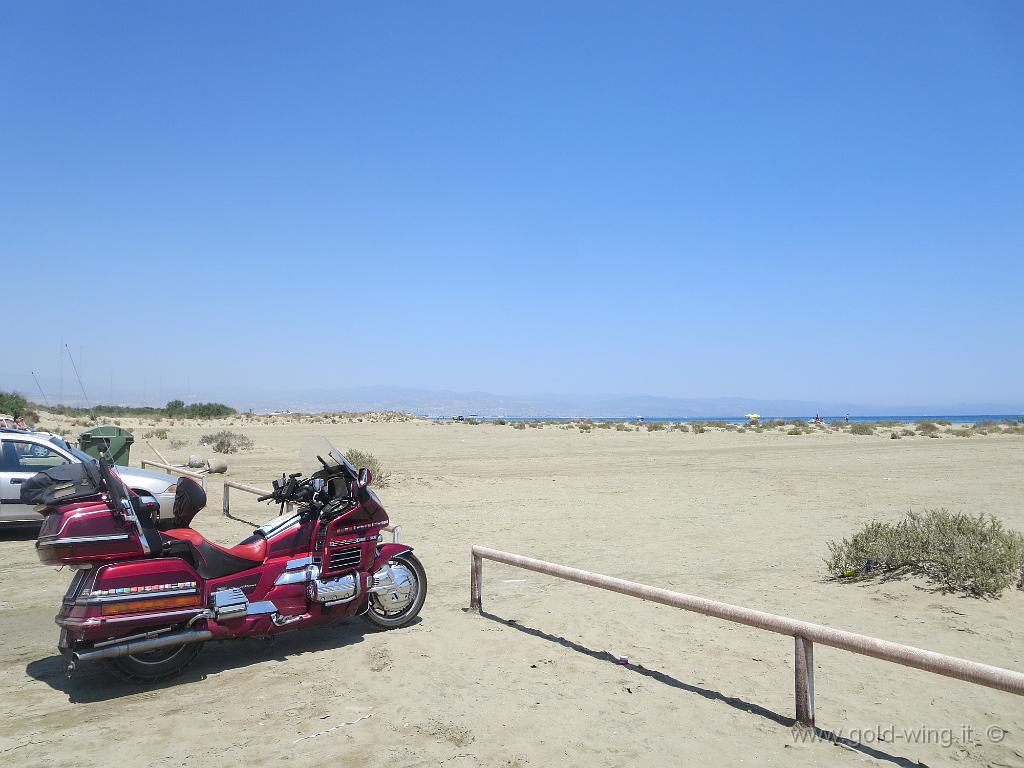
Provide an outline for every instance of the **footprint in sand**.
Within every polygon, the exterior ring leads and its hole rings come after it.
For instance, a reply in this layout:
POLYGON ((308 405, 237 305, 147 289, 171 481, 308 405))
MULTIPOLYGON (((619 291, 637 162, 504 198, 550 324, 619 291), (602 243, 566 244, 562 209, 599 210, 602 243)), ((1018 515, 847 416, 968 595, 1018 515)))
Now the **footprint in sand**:
POLYGON ((463 747, 473 742, 476 738, 469 729, 454 723, 448 723, 438 720, 431 720, 424 724, 415 727, 422 734, 431 736, 438 740, 447 742, 457 747, 463 747))
POLYGON ((373 649, 370 653, 370 661, 369 665, 372 672, 382 672, 391 669, 392 665, 392 658, 390 652, 386 646, 373 649))

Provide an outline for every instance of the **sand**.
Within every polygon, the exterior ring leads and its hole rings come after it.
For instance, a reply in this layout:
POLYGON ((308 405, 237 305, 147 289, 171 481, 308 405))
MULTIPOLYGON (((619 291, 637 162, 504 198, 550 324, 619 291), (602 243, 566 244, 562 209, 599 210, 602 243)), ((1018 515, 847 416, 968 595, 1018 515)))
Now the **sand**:
MULTIPOLYGON (((862 732, 861 744, 803 743, 793 737, 792 639, 485 562, 485 616, 468 613, 469 545, 476 543, 1024 671, 1024 593, 1008 590, 1000 600, 979 600, 940 593, 920 579, 844 584, 827 581, 822 561, 828 540, 847 535, 863 523, 929 507, 995 515, 1024 531, 1024 437, 1017 435, 891 439, 838 434, 623 432, 435 424, 427 421, 297 424, 283 419, 272 425, 233 427, 255 439, 254 451, 228 457, 231 479, 265 486, 276 472, 294 467, 297 448, 312 435, 325 434, 341 446, 373 451, 393 472, 393 482, 379 494, 427 568, 431 587, 419 622, 403 630, 378 634, 361 621, 264 640, 209 644, 183 677, 150 689, 118 682, 97 665, 64 679, 52 618, 71 575, 37 563, 31 534, 0 533, 0 755, 9 766, 337 764, 367 766, 821 765, 1024 765, 1024 700, 1011 695, 819 646, 815 654, 818 726, 839 733, 862 732), (992 727, 1007 731, 999 744, 985 734, 992 727), (617 655, 629 655, 629 667, 612 663, 617 655)), ((211 505, 194 521, 196 529, 224 544, 238 543, 251 529, 220 515, 220 483, 211 481, 211 505)), ((194 442, 176 451, 154 442, 176 459, 202 452, 193 440, 208 427, 177 425, 169 436, 194 442)), ((237 493, 234 513, 257 522, 273 516, 273 510, 237 493)), ((152 455, 141 442, 133 450, 133 463, 152 455)))

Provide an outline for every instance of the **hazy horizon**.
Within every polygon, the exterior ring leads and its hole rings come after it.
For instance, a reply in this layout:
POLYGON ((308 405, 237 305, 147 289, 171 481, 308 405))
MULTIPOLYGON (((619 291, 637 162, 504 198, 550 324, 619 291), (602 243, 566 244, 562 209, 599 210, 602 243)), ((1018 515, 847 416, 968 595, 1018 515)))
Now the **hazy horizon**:
MULTIPOLYGON (((211 388, 189 392, 170 390, 149 397, 119 391, 112 396, 83 398, 76 379, 65 383, 65 391, 71 385, 75 391, 65 395, 63 403, 77 407, 100 404, 160 407, 170 400, 180 399, 186 402, 223 402, 239 409, 316 411, 333 410, 398 410, 424 414, 460 414, 477 413, 487 416, 564 416, 583 415, 617 417, 634 416, 736 416, 752 410, 775 416, 794 416, 818 413, 833 415, 851 414, 860 415, 1010 415, 1024 413, 1024 402, 972 401, 865 402, 832 400, 772 399, 726 395, 711 397, 669 397, 638 393, 502 393, 479 391, 440 390, 410 387, 366 386, 355 388, 319 389, 261 389, 257 387, 211 388)), ((45 404, 39 389, 30 390, 23 379, 22 386, 12 387, 34 402, 45 404)), ((17 381, 20 377, 3 374, 4 380, 17 381)), ((58 399, 48 393, 50 403, 59 404, 58 399)), ((13 388, 4 384, 0 389, 13 388)))

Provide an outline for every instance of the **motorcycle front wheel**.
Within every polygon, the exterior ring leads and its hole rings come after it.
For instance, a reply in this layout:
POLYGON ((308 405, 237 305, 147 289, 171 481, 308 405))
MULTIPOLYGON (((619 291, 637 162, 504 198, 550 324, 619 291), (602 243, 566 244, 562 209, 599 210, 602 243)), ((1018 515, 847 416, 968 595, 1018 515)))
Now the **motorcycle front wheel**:
POLYGON ((151 683, 170 678, 182 673, 195 659, 201 649, 202 643, 186 643, 137 654, 105 660, 107 667, 114 675, 124 680, 146 683, 151 683))
POLYGON ((380 630, 391 630, 407 625, 417 616, 425 600, 427 589, 427 579, 425 570, 419 560, 410 552, 392 558, 389 563, 399 586, 386 592, 371 594, 368 607, 362 617, 369 623, 380 630))

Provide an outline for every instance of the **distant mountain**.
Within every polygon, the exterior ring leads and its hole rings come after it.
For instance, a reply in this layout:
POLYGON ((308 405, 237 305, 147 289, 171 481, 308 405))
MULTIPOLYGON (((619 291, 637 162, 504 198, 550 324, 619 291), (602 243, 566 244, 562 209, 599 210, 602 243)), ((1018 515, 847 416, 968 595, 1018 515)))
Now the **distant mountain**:
MULTIPOLYGON (((348 411, 394 410, 432 416, 475 415, 491 417, 596 417, 622 418, 647 417, 686 418, 742 417, 745 413, 756 412, 764 416, 840 416, 916 416, 1024 414, 1024 403, 962 403, 875 405, 859 403, 729 397, 707 398, 679 398, 644 395, 572 394, 545 393, 525 396, 381 386, 339 389, 293 390, 254 387, 250 385, 206 387, 195 384, 189 392, 170 387, 145 393, 126 385, 122 388, 93 393, 92 402, 115 403, 130 405, 160 405, 179 397, 187 402, 206 401, 224 402, 241 410, 348 411)), ((0 389, 16 389, 34 400, 39 399, 34 380, 22 373, 0 372, 0 389)), ((65 381, 64 402, 70 405, 87 405, 65 381)), ((59 391, 57 382, 43 379, 42 385, 52 396, 59 391)))

